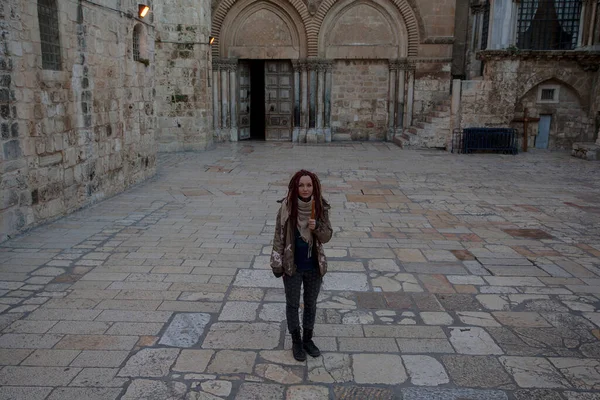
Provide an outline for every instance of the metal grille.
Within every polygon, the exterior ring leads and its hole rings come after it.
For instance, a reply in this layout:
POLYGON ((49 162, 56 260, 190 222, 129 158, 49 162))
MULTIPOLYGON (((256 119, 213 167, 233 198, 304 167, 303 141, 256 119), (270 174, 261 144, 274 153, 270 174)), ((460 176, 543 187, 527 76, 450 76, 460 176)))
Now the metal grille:
POLYGON ((140 38, 141 30, 139 25, 138 25, 134 27, 133 34, 133 60, 138 61, 139 61, 140 57, 140 38))
POLYGON ((489 30, 490 8, 490 2, 488 1, 487 0, 483 10, 483 21, 481 39, 481 50, 483 50, 487 49, 488 36, 489 30))
POLYGON ((555 93, 555 89, 542 89, 541 94, 541 100, 546 101, 550 101, 554 100, 555 93))
POLYGON ((518 26, 517 47, 522 49, 539 50, 570 50, 575 48, 577 44, 582 4, 582 0, 522 0, 520 4, 518 26))
POLYGON ((61 54, 59 33, 58 12, 56 0, 38 0, 38 19, 40 34, 40 38, 42 54, 42 65, 43 69, 56 70, 61 70, 61 54))

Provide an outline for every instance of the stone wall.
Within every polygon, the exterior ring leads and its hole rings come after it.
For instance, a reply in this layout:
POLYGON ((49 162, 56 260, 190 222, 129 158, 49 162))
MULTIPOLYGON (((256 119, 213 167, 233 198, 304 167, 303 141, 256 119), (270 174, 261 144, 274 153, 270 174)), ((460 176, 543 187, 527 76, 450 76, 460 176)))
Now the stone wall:
POLYGON ((211 76, 209 39, 211 22, 211 0, 190 0, 185 2, 165 1, 157 2, 154 9, 156 25, 156 107, 158 118, 157 141, 159 151, 173 151, 202 150, 210 147, 213 143, 212 120, 212 85, 216 84, 210 81, 211 76))
POLYGON ((388 115, 387 106, 389 70, 387 61, 379 60, 339 60, 334 63, 333 73, 331 126, 333 135, 340 134, 350 135, 351 140, 384 140, 387 130, 386 124, 388 115))
MULTIPOLYGON (((576 140, 592 140, 594 136, 594 119, 599 111, 598 92, 598 71, 591 65, 596 62, 593 55, 583 52, 578 55, 574 53, 547 52, 534 54, 524 51, 516 54, 506 51, 489 51, 480 53, 485 62, 484 74, 482 80, 463 81, 460 106, 460 127, 490 126, 509 127, 513 119, 521 117, 524 103, 535 113, 549 113, 555 115, 554 122, 559 123, 554 128, 555 136, 550 143, 550 148, 568 148, 576 140), (538 84, 553 83, 561 85, 560 93, 564 93, 558 104, 554 106, 546 105, 542 108, 532 103, 530 92, 537 92, 538 84)), ((524 124, 513 124, 521 133, 524 124)), ((533 136, 529 135, 528 145, 533 146, 533 136)), ((535 133, 535 123, 530 124, 533 128, 535 133)))
MULTIPOLYGON (((532 117, 538 117, 541 115, 552 115, 549 138, 549 144, 548 148, 555 149, 571 149, 573 143, 580 141, 587 142, 593 140, 593 119, 588 117, 586 112, 582 107, 579 97, 572 89, 555 81, 547 81, 546 84, 556 84, 559 88, 558 103, 538 103, 538 86, 531 89, 520 101, 515 110, 517 116, 522 118, 524 108, 528 108, 528 115, 532 117)), ((532 123, 528 129, 528 135, 529 139, 528 144, 531 148, 535 146, 535 140, 538 130, 538 124, 532 123)), ((522 131, 523 125, 513 123, 511 126, 522 131)))
MULTIPOLYGON (((40 37, 36 2, 28 0, 4 0, 0 6, 1 49, 0 60, 0 113, 2 132, 1 202, 0 219, 2 223, 0 240, 37 224, 57 217, 116 193, 152 175, 155 169, 154 118, 154 74, 153 27, 143 26, 143 51, 149 62, 148 66, 132 59, 132 34, 136 21, 116 12, 92 4, 69 0, 58 0, 61 54, 61 67, 59 71, 42 69, 40 37)), ((101 3, 107 6, 137 13, 137 0, 108 0, 101 3)))
POLYGON ((445 62, 420 62, 416 64, 415 79, 415 91, 413 107, 413 114, 417 117, 434 109, 434 107, 444 101, 449 100, 450 96, 451 80, 451 62, 449 60, 445 62))

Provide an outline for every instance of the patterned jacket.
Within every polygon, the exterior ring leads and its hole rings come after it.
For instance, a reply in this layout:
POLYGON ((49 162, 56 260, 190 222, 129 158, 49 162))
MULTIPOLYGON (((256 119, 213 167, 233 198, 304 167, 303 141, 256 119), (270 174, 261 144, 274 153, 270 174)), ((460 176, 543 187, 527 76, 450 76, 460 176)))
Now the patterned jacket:
MULTIPOLYGON (((287 203, 284 199, 277 215, 272 252, 270 262, 271 267, 274 273, 278 273, 285 272, 288 276, 292 276, 296 270, 296 266, 294 261, 295 241, 295 231, 296 225, 289 222, 289 214, 287 208, 287 203)), ((329 217, 330 205, 323 200, 323 218, 317 220, 316 229, 312 231, 315 238, 315 244, 317 251, 317 256, 318 264, 321 276, 325 275, 327 271, 327 262, 323 246, 323 244, 328 242, 332 236, 332 229, 329 217)))

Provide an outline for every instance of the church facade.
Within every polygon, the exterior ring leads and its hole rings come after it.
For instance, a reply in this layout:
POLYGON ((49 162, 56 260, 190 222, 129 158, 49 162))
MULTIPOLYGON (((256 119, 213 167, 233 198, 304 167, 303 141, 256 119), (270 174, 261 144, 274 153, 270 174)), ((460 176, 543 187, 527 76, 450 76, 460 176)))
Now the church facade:
POLYGON ((600 3, 596 0, 110 0, 4 0, 0 5, 0 89, 2 240, 29 227, 60 216, 118 192, 153 175, 157 152, 204 150, 219 142, 253 140, 323 143, 338 141, 393 141, 402 147, 449 148, 453 130, 481 126, 515 127, 522 133, 526 120, 529 134, 520 136, 520 146, 556 149, 576 147, 583 156, 594 153, 600 125, 600 3))

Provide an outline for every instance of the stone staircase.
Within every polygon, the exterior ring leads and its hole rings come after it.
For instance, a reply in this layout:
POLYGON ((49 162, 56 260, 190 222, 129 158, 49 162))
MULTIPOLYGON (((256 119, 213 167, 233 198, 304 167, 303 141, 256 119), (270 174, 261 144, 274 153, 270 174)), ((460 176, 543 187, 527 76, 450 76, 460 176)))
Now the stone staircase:
POLYGON ((450 122, 451 108, 451 100, 447 99, 440 102, 434 106, 433 110, 413 118, 413 125, 403 131, 405 132, 394 137, 394 142, 401 147, 405 148, 410 147, 433 148, 445 148, 448 140, 451 135, 450 122))

